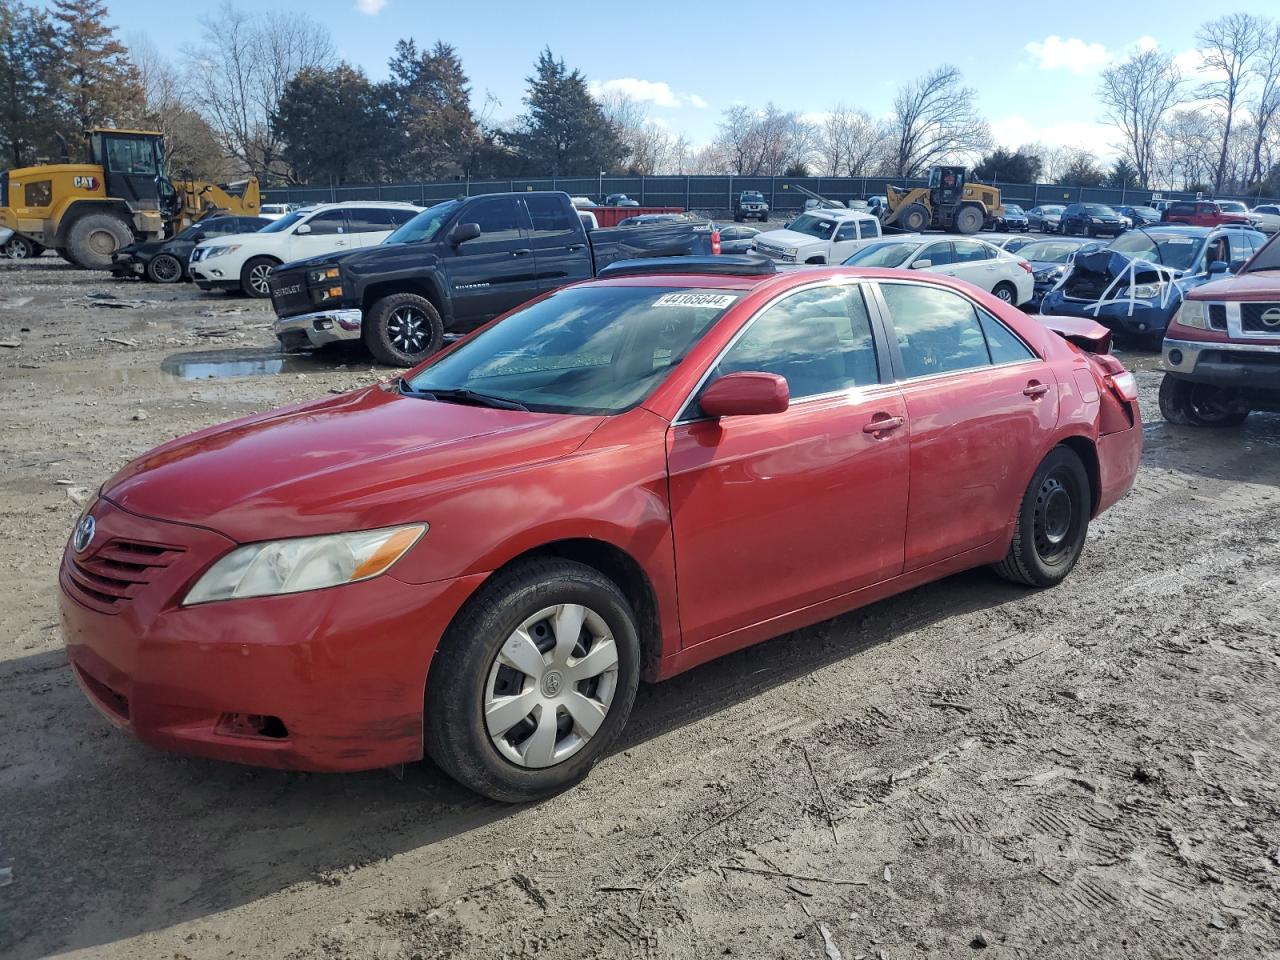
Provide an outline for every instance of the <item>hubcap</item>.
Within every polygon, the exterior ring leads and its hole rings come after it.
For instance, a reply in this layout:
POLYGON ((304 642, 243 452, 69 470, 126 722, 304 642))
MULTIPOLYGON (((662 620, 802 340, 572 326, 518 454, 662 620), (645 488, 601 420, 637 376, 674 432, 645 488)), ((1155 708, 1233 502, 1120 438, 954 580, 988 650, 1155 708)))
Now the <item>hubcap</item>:
POLYGON ((171 280, 177 276, 179 268, 177 261, 169 257, 165 256, 157 259, 153 264, 153 272, 159 279, 166 280, 171 280))
POLYGON ((272 266, 264 264, 260 264, 254 266, 250 272, 250 285, 256 292, 264 294, 269 293, 269 277, 272 271, 272 266))
POLYGON ((616 643, 602 617, 581 604, 563 604, 542 609, 524 621, 504 643, 495 658, 486 683, 483 707, 486 729, 495 747, 506 760, 524 768, 541 769, 563 762, 583 749, 605 720, 617 687, 618 659, 616 643))
POLYGON ((1074 515, 1074 506, 1071 493, 1055 473, 1044 479, 1037 496, 1033 527, 1035 546, 1040 557, 1046 561, 1056 561, 1069 549, 1068 538, 1072 530, 1074 515))
POLYGON ((88 245, 93 252, 101 256, 109 256, 117 250, 116 238, 111 232, 104 230, 95 230, 89 234, 87 241, 88 245))
POLYGON ((426 348, 428 338, 427 319, 421 311, 410 307, 399 307, 392 312, 387 323, 388 338, 395 348, 407 354, 418 354, 426 348))
POLYGON ((11 259, 25 259, 28 254, 28 248, 25 242, 17 238, 9 240, 4 249, 6 256, 11 259))
POLYGON ((1012 296, 1007 288, 1003 287, 996 291, 996 296, 1003 301, 1008 302, 1012 301, 1012 296))

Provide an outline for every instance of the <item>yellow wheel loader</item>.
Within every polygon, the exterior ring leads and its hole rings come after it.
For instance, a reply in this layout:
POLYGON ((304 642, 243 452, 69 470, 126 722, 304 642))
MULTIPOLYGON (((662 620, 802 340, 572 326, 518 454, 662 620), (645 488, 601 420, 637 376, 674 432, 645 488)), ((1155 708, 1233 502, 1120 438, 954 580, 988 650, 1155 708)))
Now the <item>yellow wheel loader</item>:
POLYGON ((969 182, 969 171, 963 166, 935 166, 930 169, 928 187, 902 188, 886 185, 887 204, 881 218, 883 226, 894 226, 910 232, 919 232, 930 228, 966 234, 975 234, 995 218, 1003 215, 1000 190, 992 185, 969 182))
POLYGON ((188 179, 171 180, 165 173, 163 136, 159 132, 95 128, 88 133, 90 162, 81 164, 67 162, 14 169, 0 174, 0 235, 6 235, 1 252, 12 258, 35 256, 52 247, 71 264, 90 269, 108 269, 117 249, 136 240, 162 239, 214 211, 250 216, 258 215, 260 196, 256 179, 233 184, 216 184, 188 179))

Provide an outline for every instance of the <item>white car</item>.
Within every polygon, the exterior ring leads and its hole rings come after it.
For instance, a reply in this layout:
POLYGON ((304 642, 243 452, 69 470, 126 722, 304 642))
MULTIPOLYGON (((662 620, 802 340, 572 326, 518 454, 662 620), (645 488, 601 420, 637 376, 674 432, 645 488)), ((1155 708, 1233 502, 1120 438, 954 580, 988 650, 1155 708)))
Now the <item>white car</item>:
POLYGON ((279 203, 277 204, 264 204, 260 206, 259 216, 266 219, 275 220, 282 218, 292 211, 294 208, 291 204, 285 203, 279 203))
POLYGON ((819 209, 801 214, 784 229, 763 232, 754 237, 753 250, 780 263, 809 264, 838 264, 867 243, 882 238, 880 221, 871 214, 855 210, 819 209))
POLYGON ((414 205, 394 202, 354 201, 344 203, 324 204, 293 211, 255 233, 220 237, 203 242, 191 252, 189 274, 200 290, 239 290, 251 297, 264 298, 270 295, 268 278, 272 270, 282 263, 374 245, 422 211, 414 205))
POLYGON ((1028 262, 985 241, 974 238, 952 238, 933 235, 904 235, 885 239, 868 245, 844 261, 846 265, 924 270, 954 277, 968 282, 1011 304, 1020 305, 1032 299, 1034 292, 1034 276, 1028 262))
POLYGON ((1260 231, 1267 234, 1273 234, 1280 231, 1280 205, 1272 204, 1263 204, 1255 207, 1251 212, 1251 220, 1256 218, 1255 227, 1260 231))

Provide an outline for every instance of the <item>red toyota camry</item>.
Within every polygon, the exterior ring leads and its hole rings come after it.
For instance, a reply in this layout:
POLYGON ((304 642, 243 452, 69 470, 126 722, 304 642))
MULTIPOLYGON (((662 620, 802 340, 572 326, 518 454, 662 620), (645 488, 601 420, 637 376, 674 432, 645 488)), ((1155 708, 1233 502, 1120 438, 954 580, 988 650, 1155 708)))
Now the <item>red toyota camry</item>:
POLYGON ((524 305, 391 383, 239 420, 161 445, 109 480, 78 522, 60 568, 62 618, 71 665, 90 700, 111 720, 152 746, 224 760, 320 771, 365 769, 431 757, 453 777, 488 797, 516 801, 544 796, 583 778, 627 722, 640 677, 658 681, 723 654, 967 568, 987 565, 1016 582, 1047 587, 1065 578, 1081 554, 1090 520, 1129 490, 1139 462, 1142 435, 1133 377, 1106 350, 1106 330, 1076 319, 1060 333, 973 287, 941 276, 837 267, 784 273, 742 257, 630 262, 524 305))

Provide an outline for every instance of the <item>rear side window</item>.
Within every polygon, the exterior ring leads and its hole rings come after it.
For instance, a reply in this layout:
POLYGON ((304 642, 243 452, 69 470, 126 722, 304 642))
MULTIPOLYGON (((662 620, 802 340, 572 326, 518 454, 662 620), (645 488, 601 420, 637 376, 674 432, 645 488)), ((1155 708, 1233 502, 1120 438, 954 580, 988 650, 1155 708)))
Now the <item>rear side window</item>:
POLYGON ((861 235, 863 239, 872 238, 877 238, 881 236, 880 224, 878 220, 865 220, 861 222, 861 235))
POLYGON ((524 202, 528 210, 535 234, 545 235, 571 232, 575 232, 574 215, 559 198, 547 196, 532 196, 526 198, 524 202))
POLYGON ((1035 355, 1025 343, 1012 331, 997 319, 985 311, 977 308, 980 324, 986 339, 992 364, 1011 363, 1035 359, 1035 355))
POLYGON ((923 377, 987 366, 990 362, 985 337, 974 307, 968 300, 950 291, 923 285, 884 283, 881 289, 891 315, 906 378, 923 377))
POLYGON ((793 401, 879 382, 870 318, 859 285, 832 285, 799 291, 770 306, 758 315, 721 361, 716 370, 716 377, 733 372, 758 371, 778 374, 786 378, 793 401))
POLYGON ((1176 203, 1167 208, 1170 214, 1183 215, 1190 215, 1195 212, 1195 208, 1194 204, 1176 203))
POLYGON ((954 262, 958 263, 973 262, 991 259, 991 253, 990 249, 979 243, 971 241, 954 241, 953 246, 955 258, 954 262))
POLYGON ((348 218, 350 233, 365 233, 388 232, 394 229, 397 224, 393 221, 390 210, 379 208, 353 208, 348 211, 348 218))
POLYGON ((858 239, 857 221, 849 221, 842 224, 839 228, 834 239, 837 241, 848 241, 858 239))
POLYGON ((307 221, 312 235, 331 235, 342 234, 346 232, 345 212, 341 210, 330 210, 319 213, 307 221))

